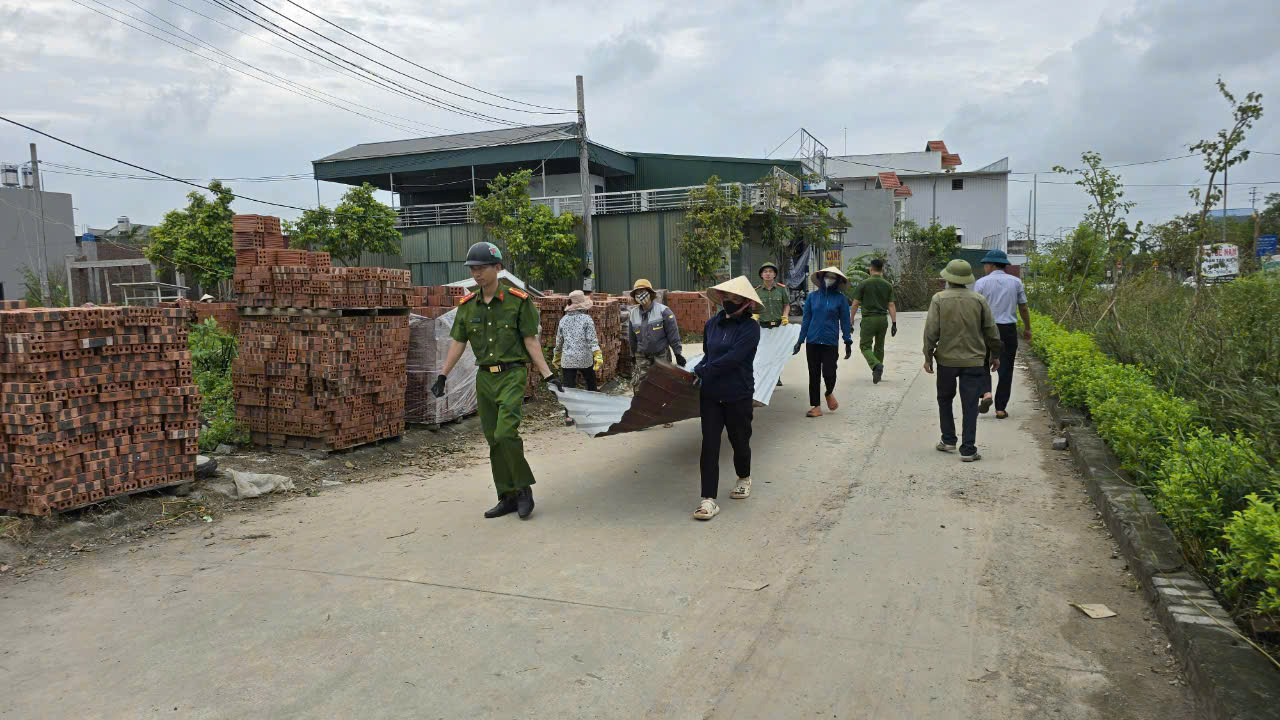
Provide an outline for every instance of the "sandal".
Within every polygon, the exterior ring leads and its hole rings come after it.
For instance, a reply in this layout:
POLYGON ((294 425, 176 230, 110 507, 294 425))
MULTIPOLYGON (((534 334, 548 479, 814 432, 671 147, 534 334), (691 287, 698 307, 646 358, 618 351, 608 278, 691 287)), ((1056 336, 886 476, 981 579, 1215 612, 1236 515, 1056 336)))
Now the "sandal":
POLYGON ((821 417, 823 414, 819 407, 813 407, 806 413, 806 417, 814 418, 821 417))
POLYGON ((751 488, 752 482, 750 477, 739 478, 738 485, 730 492, 730 497, 734 499, 744 499, 749 497, 751 493, 751 488))
POLYGON ((826 403, 829 410, 833 412, 839 408, 839 404, 834 395, 826 395, 826 403))
POLYGON ((984 414, 988 412, 993 402, 993 398, 990 396, 985 396, 979 399, 979 413, 984 414))
POLYGON ((715 501, 709 498, 703 498, 698 508, 693 514, 694 518, 700 520, 710 520, 721 511, 715 501))
POLYGON ((1005 419, 1009 417, 1008 412, 1003 410, 997 410, 994 416, 998 419, 1005 419))

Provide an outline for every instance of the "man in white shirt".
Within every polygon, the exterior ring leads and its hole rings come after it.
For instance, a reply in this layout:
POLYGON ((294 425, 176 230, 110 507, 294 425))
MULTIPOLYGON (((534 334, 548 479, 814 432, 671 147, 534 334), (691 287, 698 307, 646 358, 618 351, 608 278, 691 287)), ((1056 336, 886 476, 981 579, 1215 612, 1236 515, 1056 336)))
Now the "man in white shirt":
POLYGON ((975 283, 974 290, 985 297, 993 313, 1003 347, 999 363, 998 380, 993 399, 990 373, 986 375, 983 395, 979 403, 979 412, 986 413, 994 402, 998 420, 1009 417, 1006 409, 1010 397, 1014 362, 1018 345, 1017 320, 1014 313, 1015 307, 1022 320, 1023 328, 1022 337, 1029 343, 1031 339, 1031 326, 1025 289, 1021 279, 1004 271, 1010 261, 1004 250, 992 249, 981 260, 986 274, 975 283))

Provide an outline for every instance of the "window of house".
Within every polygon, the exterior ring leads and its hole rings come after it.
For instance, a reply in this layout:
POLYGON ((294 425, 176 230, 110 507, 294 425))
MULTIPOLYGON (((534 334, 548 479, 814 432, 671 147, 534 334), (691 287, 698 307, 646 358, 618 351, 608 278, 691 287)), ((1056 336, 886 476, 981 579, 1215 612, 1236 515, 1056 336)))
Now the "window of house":
POLYGON ((954 191, 959 191, 964 189, 964 182, 963 178, 956 178, 952 180, 952 185, 951 189, 954 191))
POLYGON ((894 199, 894 206, 895 222, 903 222, 906 218, 905 199, 894 199))

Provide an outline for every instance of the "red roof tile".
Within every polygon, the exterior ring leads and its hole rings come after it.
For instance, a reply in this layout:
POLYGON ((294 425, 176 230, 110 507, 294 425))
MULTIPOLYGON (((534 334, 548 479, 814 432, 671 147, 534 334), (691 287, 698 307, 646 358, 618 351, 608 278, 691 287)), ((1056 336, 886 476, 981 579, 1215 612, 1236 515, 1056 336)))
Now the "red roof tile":
POLYGON ((942 158, 942 165, 945 167, 955 167, 962 164, 960 156, 957 154, 944 152, 942 158))
POLYGON ((901 182, 895 172, 891 171, 886 171, 878 174, 878 178, 877 185, 883 189, 896 189, 901 187, 901 182))
POLYGON ((932 140, 927 142, 926 151, 940 152, 944 154, 948 153, 945 143, 941 140, 932 140))

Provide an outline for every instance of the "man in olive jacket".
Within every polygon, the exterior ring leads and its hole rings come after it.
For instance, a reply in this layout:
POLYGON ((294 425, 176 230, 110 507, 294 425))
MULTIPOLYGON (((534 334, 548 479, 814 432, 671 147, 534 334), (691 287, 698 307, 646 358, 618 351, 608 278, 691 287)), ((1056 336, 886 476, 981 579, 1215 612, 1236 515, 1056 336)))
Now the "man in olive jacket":
POLYGON ((992 311, 985 298, 969 288, 975 281, 970 264, 957 258, 951 261, 940 274, 949 286, 931 298, 924 333, 924 371, 933 375, 937 360, 937 396, 942 437, 935 449, 946 452, 955 451, 957 439, 952 406, 959 385, 963 423, 960 450, 961 460, 967 463, 981 459, 976 447, 976 429, 979 397, 983 394, 984 378, 990 377, 985 369, 986 357, 990 353, 992 373, 997 370, 1002 346, 992 311))

